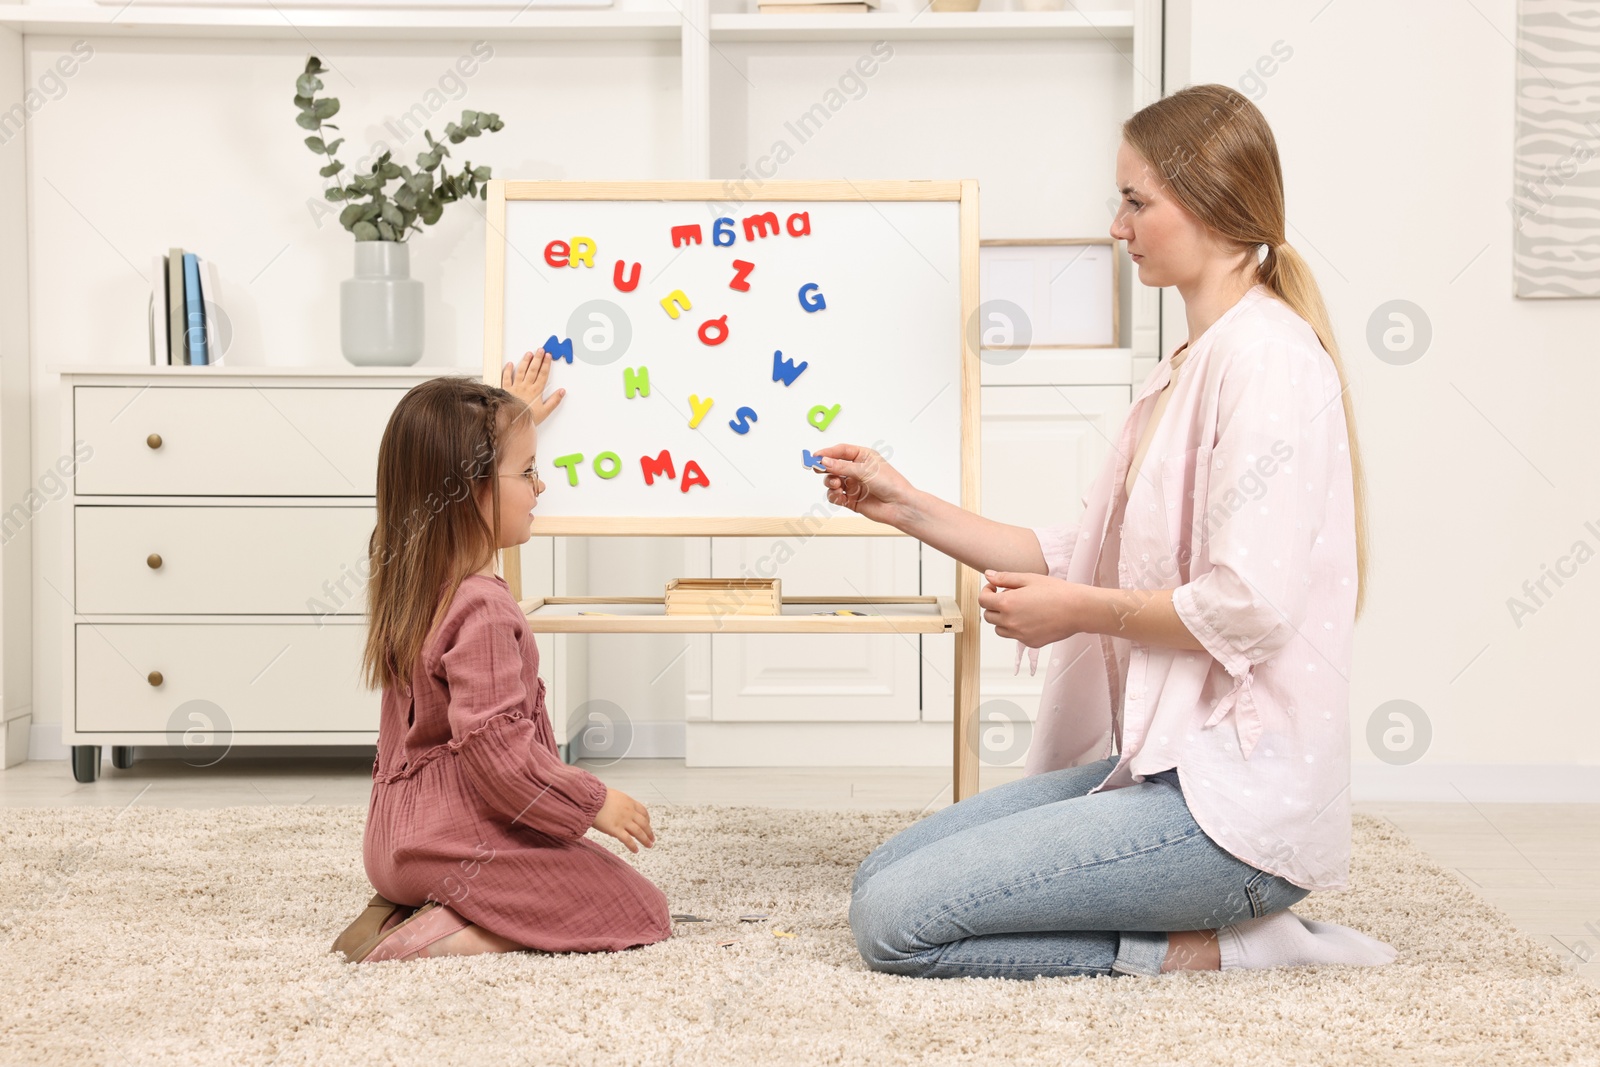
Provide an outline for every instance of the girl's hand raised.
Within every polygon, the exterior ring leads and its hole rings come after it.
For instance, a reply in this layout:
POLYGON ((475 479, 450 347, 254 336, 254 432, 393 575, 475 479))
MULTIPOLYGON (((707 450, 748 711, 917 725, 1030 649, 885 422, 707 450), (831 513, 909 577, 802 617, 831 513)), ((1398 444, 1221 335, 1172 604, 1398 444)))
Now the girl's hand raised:
POLYGON ((839 444, 820 449, 814 455, 823 459, 827 474, 824 479, 828 502, 846 507, 872 520, 899 527, 907 516, 917 494, 913 486, 874 449, 850 444, 839 444))
POLYGON ((536 426, 544 421, 560 403, 565 394, 565 389, 558 389, 547 402, 544 397, 553 359, 541 348, 533 352, 526 353, 519 363, 506 363, 502 370, 502 386, 524 401, 530 409, 536 426))
POLYGON ((626 794, 608 787, 606 798, 593 823, 594 828, 620 841, 634 853, 638 853, 640 843, 647 847, 653 847, 655 839, 646 807, 626 794))

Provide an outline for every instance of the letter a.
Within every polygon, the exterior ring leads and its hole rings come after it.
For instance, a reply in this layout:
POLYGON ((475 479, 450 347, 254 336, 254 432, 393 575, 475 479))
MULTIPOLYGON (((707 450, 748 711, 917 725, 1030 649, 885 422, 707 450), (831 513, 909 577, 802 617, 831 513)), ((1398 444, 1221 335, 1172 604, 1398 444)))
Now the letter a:
POLYGON ((680 491, 686 494, 692 486, 698 486, 709 487, 711 484, 695 460, 691 460, 685 464, 680 491))
POLYGON ((841 406, 836 404, 829 408, 819 404, 808 411, 807 419, 810 425, 824 432, 839 412, 841 406))

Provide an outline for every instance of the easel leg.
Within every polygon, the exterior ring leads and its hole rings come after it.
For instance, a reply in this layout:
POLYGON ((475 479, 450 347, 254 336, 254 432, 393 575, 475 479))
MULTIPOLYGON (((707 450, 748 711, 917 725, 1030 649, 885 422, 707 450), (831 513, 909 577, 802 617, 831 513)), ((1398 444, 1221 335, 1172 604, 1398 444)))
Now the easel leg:
POLYGON ((980 620, 978 610, 978 574, 969 567, 958 563, 956 602, 963 619, 963 630, 956 635, 953 724, 953 801, 958 802, 977 793, 979 785, 978 774, 976 715, 979 691, 980 620))
POLYGON ((523 598, 522 593, 520 567, 521 555, 521 545, 501 550, 502 576, 506 582, 514 599, 520 602, 523 598))

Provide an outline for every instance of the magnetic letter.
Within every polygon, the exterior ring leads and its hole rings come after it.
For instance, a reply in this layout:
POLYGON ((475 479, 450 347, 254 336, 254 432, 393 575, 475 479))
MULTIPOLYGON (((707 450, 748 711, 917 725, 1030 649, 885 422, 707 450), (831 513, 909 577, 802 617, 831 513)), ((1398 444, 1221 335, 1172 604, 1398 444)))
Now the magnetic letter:
POLYGON ((596 456, 593 462, 596 473, 603 479, 609 479, 614 477, 620 472, 622 464, 619 457, 616 453, 607 451, 596 456), (610 462, 611 468, 609 472, 602 468, 602 463, 610 462))
POLYGON ((700 326, 698 333, 699 339, 708 346, 720 345, 728 339, 727 315, 714 319, 709 319, 700 326), (714 332, 718 335, 713 340, 709 335, 714 332))
POLYGON ((734 220, 729 217, 715 219, 712 233, 714 245, 720 247, 732 246, 736 239, 736 233, 734 229, 734 220))
POLYGON ((674 320, 679 317, 680 310, 688 310, 693 307, 683 290, 674 290, 660 301, 661 305, 674 320))
POLYGON ((775 351, 774 355, 773 382, 781 381, 787 386, 792 385, 794 381, 808 366, 808 362, 802 362, 797 365, 792 361, 783 358, 781 351, 775 351))
POLYGON ((802 458, 803 466, 815 470, 824 470, 821 457, 814 455, 807 449, 802 448, 802 458))
POLYGON ((690 487, 696 485, 710 487, 709 480, 695 461, 691 460, 686 463, 683 473, 683 478, 680 488, 681 492, 687 493, 690 487))
POLYGON ((740 407, 737 412, 735 420, 729 422, 729 426, 737 433, 742 435, 748 433, 751 423, 758 421, 757 413, 749 407, 740 407))
POLYGON ((573 345, 571 339, 560 340, 556 335, 551 335, 542 346, 546 353, 550 355, 552 362, 559 359, 563 359, 571 365, 573 361, 573 345))
POLYGON ((702 402, 697 395, 691 394, 689 398, 689 402, 693 416, 688 425, 692 429, 696 428, 713 406, 714 400, 708 397, 702 402))
POLYGON ((737 272, 729 287, 737 291, 748 292, 750 288, 747 278, 754 269, 754 263, 737 259, 732 262, 737 272))
POLYGON ((671 232, 672 245, 674 248, 691 243, 702 244, 702 231, 699 224, 684 225, 672 227, 671 232))
POLYGON ((771 235, 777 235, 780 231, 779 223, 775 212, 768 211, 764 213, 747 217, 743 221, 746 241, 754 240, 758 236, 763 237, 771 235), (766 232, 770 226, 771 233, 766 232))
POLYGON ((570 486, 578 486, 578 479, 576 465, 582 462, 584 458, 580 452, 555 458, 553 462, 558 467, 566 469, 570 486))
POLYGON ((817 283, 807 283, 799 289, 798 298, 802 308, 809 313, 826 308, 825 299, 817 283))
POLYGON ((808 411, 807 420, 811 426, 824 431, 840 411, 840 405, 836 404, 829 408, 819 404, 808 411))
POLYGON ((624 369, 625 398, 631 399, 638 395, 649 396, 649 387, 648 368, 642 366, 636 369, 624 369))
POLYGON ((809 212, 798 212, 788 216, 787 225, 789 236, 796 237, 810 235, 809 212), (797 219, 800 224, 797 228, 797 219))
POLYGON ((547 264, 553 267, 568 267, 569 248, 566 242, 559 240, 553 240, 545 247, 544 254, 547 264))
POLYGON ((592 268, 595 251, 595 243, 591 238, 579 236, 571 238, 570 266, 576 268, 580 262, 585 266, 592 268))
POLYGON ((614 272, 614 285, 621 292, 631 292, 636 288, 639 282, 641 267, 640 263, 633 263, 631 277, 625 280, 623 275, 624 261, 618 260, 615 265, 614 272))
POLYGON ((664 450, 654 459, 648 456, 641 456, 641 466, 647 485, 652 485, 655 477, 664 474, 667 479, 676 479, 676 474, 669 450, 664 450))

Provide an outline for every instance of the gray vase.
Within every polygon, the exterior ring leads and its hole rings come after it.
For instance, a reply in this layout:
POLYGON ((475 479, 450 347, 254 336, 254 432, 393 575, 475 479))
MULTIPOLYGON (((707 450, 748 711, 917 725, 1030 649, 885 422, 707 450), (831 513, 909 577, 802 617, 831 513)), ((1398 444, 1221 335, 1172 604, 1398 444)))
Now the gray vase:
POLYGON ((423 352, 424 283, 409 277, 409 256, 406 242, 380 241, 355 241, 355 276, 340 283, 342 353, 348 362, 356 365, 411 366, 419 360, 423 352))

